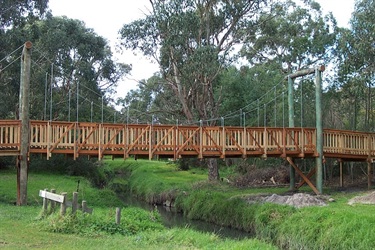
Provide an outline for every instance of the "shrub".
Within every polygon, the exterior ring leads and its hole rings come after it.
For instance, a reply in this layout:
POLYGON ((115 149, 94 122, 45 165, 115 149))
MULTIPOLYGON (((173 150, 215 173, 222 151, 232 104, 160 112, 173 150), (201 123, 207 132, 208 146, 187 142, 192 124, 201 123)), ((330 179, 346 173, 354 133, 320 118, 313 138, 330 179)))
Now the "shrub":
POLYGON ((68 215, 62 216, 58 213, 54 213, 48 216, 43 217, 39 220, 38 224, 43 230, 51 232, 71 234, 94 236, 106 234, 109 235, 118 234, 127 236, 150 230, 161 230, 164 228, 160 222, 160 216, 157 211, 152 211, 148 212, 142 209, 136 208, 124 208, 121 213, 122 216, 120 225, 115 223, 115 209, 110 209, 109 211, 99 210, 95 209, 95 213, 91 215, 80 212, 82 211, 77 211, 76 215, 68 215))

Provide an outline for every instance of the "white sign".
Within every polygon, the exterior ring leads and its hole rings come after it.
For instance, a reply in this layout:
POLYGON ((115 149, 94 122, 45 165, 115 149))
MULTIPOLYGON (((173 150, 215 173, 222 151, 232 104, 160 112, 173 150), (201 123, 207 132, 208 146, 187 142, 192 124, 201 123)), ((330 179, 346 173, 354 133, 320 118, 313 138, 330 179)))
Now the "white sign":
POLYGON ((64 202, 64 196, 49 192, 44 190, 40 190, 39 192, 39 196, 44 198, 52 200, 57 202, 62 203, 64 202))

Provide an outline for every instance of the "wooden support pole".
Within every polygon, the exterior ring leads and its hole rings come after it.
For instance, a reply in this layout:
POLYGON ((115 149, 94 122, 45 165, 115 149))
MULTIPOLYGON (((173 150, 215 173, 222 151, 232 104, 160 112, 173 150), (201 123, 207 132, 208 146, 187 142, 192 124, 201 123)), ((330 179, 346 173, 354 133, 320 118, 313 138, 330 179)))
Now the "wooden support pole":
POLYGON ((117 207, 116 208, 116 216, 115 220, 116 224, 118 224, 119 225, 121 221, 121 208, 117 207))
POLYGON ((343 187, 344 185, 343 170, 343 162, 340 158, 339 162, 340 174, 340 187, 343 187))
MULTIPOLYGON (((295 79, 295 78, 308 75, 313 74, 314 74, 316 69, 314 68, 310 68, 306 69, 300 70, 294 73, 288 75, 285 79, 287 80, 287 78, 295 79)), ((325 70, 325 66, 323 65, 319 65, 317 69, 322 72, 325 70)))
MULTIPOLYGON (((295 126, 294 121, 294 82, 292 78, 290 77, 288 77, 288 113, 289 123, 289 127, 292 128, 295 126)), ((290 167, 290 186, 289 190, 292 191, 296 190, 295 189, 295 170, 291 165, 290 167)))
POLYGON ((367 163, 368 171, 368 189, 371 189, 372 185, 372 164, 369 160, 367 163))
POLYGON ((323 193, 323 132, 322 109, 322 72, 326 68, 322 67, 318 67, 315 71, 315 85, 316 99, 315 103, 316 107, 316 148, 318 156, 316 159, 316 184, 318 191, 319 189, 319 193, 323 193))
POLYGON ((67 202, 67 194, 68 193, 64 192, 60 194, 63 196, 64 196, 63 202, 61 203, 60 210, 60 215, 63 216, 66 214, 67 202))
POLYGON ((32 43, 28 41, 25 44, 22 52, 21 61, 20 93, 19 113, 19 117, 21 121, 21 139, 19 160, 19 164, 17 164, 17 205, 21 206, 23 205, 27 205, 27 186, 28 176, 29 154, 30 135, 29 122, 29 105, 30 79, 31 57, 31 53, 32 43))
POLYGON ((296 171, 303 179, 312 189, 317 195, 320 194, 320 193, 316 187, 314 185, 303 173, 294 162, 292 158, 291 157, 287 157, 287 161, 291 164, 290 165, 294 167, 296 171))
MULTIPOLYGON (((306 176, 309 180, 316 172, 316 168, 314 168, 316 167, 312 168, 308 174, 306 176)), ((300 182, 297 186, 297 190, 298 189, 301 187, 306 183, 305 180, 302 180, 301 183, 300 182)))
POLYGON ((75 215, 78 208, 78 192, 73 192, 72 208, 72 214, 75 215))

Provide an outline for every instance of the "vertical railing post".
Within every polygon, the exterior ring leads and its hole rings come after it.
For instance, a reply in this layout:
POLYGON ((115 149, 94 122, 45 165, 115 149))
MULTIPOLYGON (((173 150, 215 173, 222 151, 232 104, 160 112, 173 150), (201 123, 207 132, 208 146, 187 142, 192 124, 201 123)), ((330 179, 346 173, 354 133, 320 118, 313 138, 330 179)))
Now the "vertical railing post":
POLYGON ((52 137, 51 134, 52 133, 51 130, 51 122, 49 121, 47 121, 46 133, 47 133, 46 137, 47 143, 46 141, 47 149, 47 155, 46 157, 48 161, 50 157, 50 150, 52 137))
POLYGON ((123 139, 124 147, 124 161, 127 157, 128 158, 126 153, 128 150, 127 137, 128 139, 128 124, 125 124, 124 126, 124 130, 122 134, 123 138, 122 141, 123 139))
POLYGON ((76 160, 78 156, 78 124, 76 121, 74 124, 74 129, 75 127, 74 132, 74 160, 76 160))
POLYGON ((199 159, 202 159, 203 157, 203 122, 204 121, 200 120, 200 136, 199 140, 200 138, 199 143, 200 143, 199 148, 200 148, 199 155, 199 159))
POLYGON ((178 123, 178 118, 176 121, 176 126, 174 130, 173 131, 173 136, 172 140, 173 146, 173 151, 174 159, 176 162, 177 158, 177 147, 178 143, 177 139, 178 135, 178 128, 179 124, 178 123))
POLYGON ((246 158, 247 154, 247 138, 246 121, 246 113, 243 113, 243 158, 246 158))
POLYGON ((98 154, 98 159, 101 160, 102 156, 102 144, 106 142, 103 142, 104 137, 103 124, 102 122, 100 125, 99 123, 99 129, 98 127, 99 131, 98 133, 99 135, 99 139, 98 152, 99 156, 98 154))
POLYGON ((221 117, 222 134, 222 158, 225 158, 226 142, 225 124, 224 117, 221 117))
POLYGON ((153 156, 152 154, 154 153, 152 153, 153 137, 153 131, 154 119, 154 115, 152 115, 152 119, 150 127, 149 136, 149 160, 152 160, 153 156))

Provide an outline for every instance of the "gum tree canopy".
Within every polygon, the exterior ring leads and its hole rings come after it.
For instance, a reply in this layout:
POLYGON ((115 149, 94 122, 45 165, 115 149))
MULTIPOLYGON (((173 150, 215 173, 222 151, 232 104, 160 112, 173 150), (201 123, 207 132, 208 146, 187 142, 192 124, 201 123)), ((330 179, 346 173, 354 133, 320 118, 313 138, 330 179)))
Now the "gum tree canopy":
MULTIPOLYGON (((220 100, 220 93, 214 93, 215 86, 218 74, 222 71, 225 66, 233 62, 237 58, 234 49, 241 42, 242 32, 249 26, 256 26, 258 22, 258 14, 271 8, 271 1, 263 0, 239 0, 235 1, 221 0, 150 0, 152 7, 151 12, 144 18, 125 25, 120 31, 123 46, 128 49, 141 51, 144 55, 154 59, 159 64, 164 86, 172 90, 178 98, 182 113, 189 122, 217 117, 220 100)), ((209 179, 219 179, 216 161, 208 160, 209 179)), ((214 126, 215 121, 209 123, 214 126)), ((171 106, 176 104, 170 102, 171 106)))

